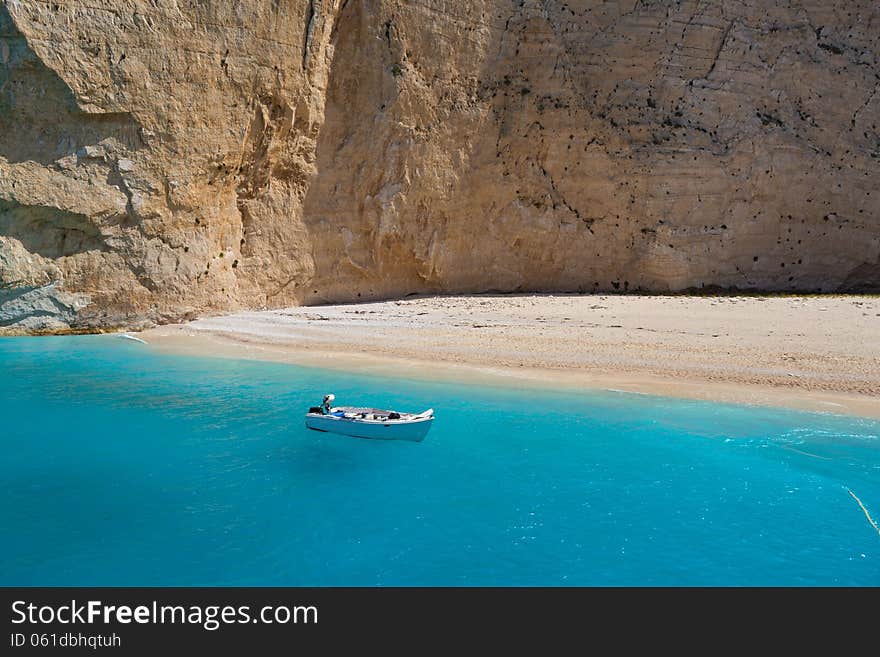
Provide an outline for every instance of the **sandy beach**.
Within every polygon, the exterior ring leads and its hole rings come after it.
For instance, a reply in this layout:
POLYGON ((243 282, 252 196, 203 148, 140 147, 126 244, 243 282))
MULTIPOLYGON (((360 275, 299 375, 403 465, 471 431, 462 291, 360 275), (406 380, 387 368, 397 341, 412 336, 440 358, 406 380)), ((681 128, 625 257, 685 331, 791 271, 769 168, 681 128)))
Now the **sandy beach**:
POLYGON ((305 307, 239 313, 155 328, 137 334, 158 349, 180 353, 262 359, 422 379, 433 378, 519 386, 547 385, 607 389, 880 417, 880 298, 871 296, 739 297, 540 295, 478 295, 451 297, 428 297, 373 303, 305 307))

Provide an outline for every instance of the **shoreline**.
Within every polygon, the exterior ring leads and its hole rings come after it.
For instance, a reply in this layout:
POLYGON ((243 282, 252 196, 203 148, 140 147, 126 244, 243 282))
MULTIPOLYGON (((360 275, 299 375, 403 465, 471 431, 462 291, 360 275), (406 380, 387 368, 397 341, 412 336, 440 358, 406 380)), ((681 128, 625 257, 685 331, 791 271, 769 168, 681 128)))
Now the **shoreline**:
POLYGON ((168 354, 266 361, 408 380, 450 382, 466 385, 490 385, 499 387, 562 388, 568 391, 584 390, 614 392, 759 406, 864 417, 880 420, 880 400, 867 396, 842 393, 804 392, 767 386, 706 381, 696 381, 623 374, 616 375, 535 368, 503 368, 461 363, 422 361, 408 358, 379 356, 374 354, 336 351, 302 350, 269 345, 255 345, 219 334, 195 335, 160 335, 150 334, 148 345, 168 354))
POLYGON ((531 295, 509 296, 474 295, 462 297, 428 297, 386 302, 302 307, 231 314, 149 329, 137 334, 155 348, 171 353, 265 360, 408 379, 449 381, 510 387, 556 387, 604 390, 880 418, 880 348, 870 336, 880 334, 880 298, 859 296, 770 298, 730 297, 531 295))

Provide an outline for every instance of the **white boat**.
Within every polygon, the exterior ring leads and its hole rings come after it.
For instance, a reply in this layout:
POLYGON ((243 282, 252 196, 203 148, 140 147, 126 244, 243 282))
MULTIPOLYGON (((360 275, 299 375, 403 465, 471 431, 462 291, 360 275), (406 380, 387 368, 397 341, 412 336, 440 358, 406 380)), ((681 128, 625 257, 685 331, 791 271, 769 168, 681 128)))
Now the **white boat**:
POLYGON ((305 417, 306 427, 315 431, 328 432, 369 439, 402 440, 421 442, 427 434, 434 419, 434 410, 430 409, 416 414, 361 407, 331 407, 330 403, 336 398, 332 394, 324 397, 323 406, 311 408, 305 417))

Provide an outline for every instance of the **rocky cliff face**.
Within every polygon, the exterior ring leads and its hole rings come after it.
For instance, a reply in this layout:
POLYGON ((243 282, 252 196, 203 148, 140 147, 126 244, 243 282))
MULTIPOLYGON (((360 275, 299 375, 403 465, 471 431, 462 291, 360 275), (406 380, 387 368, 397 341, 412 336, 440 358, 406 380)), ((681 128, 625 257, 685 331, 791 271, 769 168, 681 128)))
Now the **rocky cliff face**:
POLYGON ((508 0, 114 0, 5 0, 0 7, 0 330, 33 331, 144 325, 218 311, 435 292, 546 290, 675 290, 702 286, 823 291, 880 288, 880 68, 877 57, 880 15, 874 2, 794 3, 508 0))

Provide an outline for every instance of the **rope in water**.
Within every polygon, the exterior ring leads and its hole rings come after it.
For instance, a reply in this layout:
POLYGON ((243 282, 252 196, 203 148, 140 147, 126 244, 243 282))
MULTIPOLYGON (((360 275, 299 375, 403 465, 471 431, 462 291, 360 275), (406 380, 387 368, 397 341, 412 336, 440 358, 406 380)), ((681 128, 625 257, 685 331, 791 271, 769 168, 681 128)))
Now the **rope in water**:
POLYGON ((783 448, 796 452, 800 454, 819 459, 826 460, 833 460, 829 457, 821 456, 800 450, 793 447, 787 445, 783 445, 783 448))
POLYGON ((847 489, 849 493, 856 501, 861 508, 869 522, 880 535, 880 528, 876 522, 874 521, 869 512, 860 499, 854 494, 852 490, 847 489))

